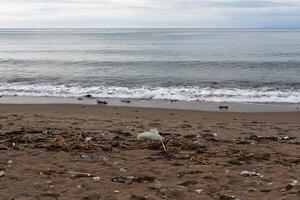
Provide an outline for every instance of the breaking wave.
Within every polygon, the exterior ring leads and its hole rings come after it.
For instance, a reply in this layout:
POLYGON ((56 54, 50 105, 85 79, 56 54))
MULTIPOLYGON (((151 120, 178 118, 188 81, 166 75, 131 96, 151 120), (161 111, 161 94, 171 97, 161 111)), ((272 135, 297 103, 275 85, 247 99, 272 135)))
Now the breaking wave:
POLYGON ((4 83, 0 85, 0 95, 6 95, 13 96, 11 95, 26 96, 36 96, 43 97, 47 96, 56 97, 80 97, 90 93, 93 97, 106 98, 123 98, 144 99, 167 100, 173 99, 185 101, 225 102, 234 102, 269 103, 300 103, 300 89, 277 89, 265 87, 248 89, 240 88, 215 88, 191 86, 177 87, 140 87, 132 88, 126 87, 106 86, 84 87, 77 85, 44 85, 38 84, 26 85, 22 85, 15 83, 4 83))

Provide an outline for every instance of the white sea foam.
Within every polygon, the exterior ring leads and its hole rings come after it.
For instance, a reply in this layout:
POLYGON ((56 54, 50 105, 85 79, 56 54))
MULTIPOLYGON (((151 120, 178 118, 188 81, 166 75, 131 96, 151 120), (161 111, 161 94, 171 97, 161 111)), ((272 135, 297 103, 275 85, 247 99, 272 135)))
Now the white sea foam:
POLYGON ((76 85, 24 85, 3 83, 5 84, 0 84, 0 95, 36 96, 70 97, 79 97, 87 94, 91 94, 95 97, 108 98, 123 98, 146 99, 153 99, 157 100, 168 99, 173 99, 187 101, 225 102, 252 102, 265 103, 269 102, 288 103, 300 103, 300 90, 280 90, 269 88, 242 89, 238 88, 222 88, 214 89, 216 88, 186 87, 142 87, 138 88, 118 87, 111 86, 107 87, 106 86, 90 87, 83 87, 76 85))

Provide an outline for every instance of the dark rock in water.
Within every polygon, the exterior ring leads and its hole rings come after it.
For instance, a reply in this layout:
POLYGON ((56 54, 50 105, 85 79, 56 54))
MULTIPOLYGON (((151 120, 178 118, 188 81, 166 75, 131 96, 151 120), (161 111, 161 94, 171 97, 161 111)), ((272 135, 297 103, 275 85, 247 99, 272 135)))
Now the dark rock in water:
POLYGON ((175 99, 171 99, 170 102, 172 103, 177 102, 179 101, 175 99))
POLYGON ((88 94, 83 97, 87 98, 91 98, 93 96, 90 94, 88 94))
POLYGON ((0 99, 2 97, 0 94, 0 99))
POLYGON ((121 100, 121 103, 131 103, 131 101, 129 100, 121 100))
POLYGON ((219 106, 219 109, 222 110, 228 110, 229 108, 229 106, 219 106))
POLYGON ((76 99, 78 100, 82 100, 84 99, 80 97, 78 98, 76 99))
POLYGON ((112 182, 122 183, 126 183, 126 179, 123 177, 119 176, 114 178, 113 177, 112 182))
POLYGON ((192 181, 186 181, 177 185, 185 187, 190 187, 199 183, 196 181, 190 180, 192 181))
POLYGON ((96 100, 97 104, 101 104, 106 105, 108 104, 106 101, 96 100))

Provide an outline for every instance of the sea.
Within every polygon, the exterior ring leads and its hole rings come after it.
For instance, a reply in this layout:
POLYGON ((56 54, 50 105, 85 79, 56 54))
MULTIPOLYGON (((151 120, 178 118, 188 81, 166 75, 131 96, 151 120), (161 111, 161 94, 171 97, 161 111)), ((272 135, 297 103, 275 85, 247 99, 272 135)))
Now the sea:
POLYGON ((300 103, 300 30, 294 29, 152 29, 0 29, 0 96, 62 97, 81 97, 88 94, 100 98, 170 100, 212 102, 281 103, 300 103))

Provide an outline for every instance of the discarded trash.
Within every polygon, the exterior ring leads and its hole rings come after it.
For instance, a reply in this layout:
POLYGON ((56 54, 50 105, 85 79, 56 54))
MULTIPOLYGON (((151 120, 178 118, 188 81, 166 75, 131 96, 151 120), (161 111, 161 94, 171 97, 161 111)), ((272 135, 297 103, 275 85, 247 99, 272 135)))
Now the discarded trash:
POLYGON ((70 175, 71 173, 71 178, 76 178, 87 177, 91 177, 92 175, 88 173, 74 172, 69 172, 70 175))
POLYGON ((196 189, 195 192, 200 194, 203 190, 204 189, 196 189))
POLYGON ((90 137, 86 137, 85 140, 85 142, 89 142, 94 138, 90 137))
POLYGON ((285 188, 281 190, 283 192, 291 189, 298 184, 298 181, 296 180, 292 180, 291 182, 287 184, 285 188))
POLYGON ((98 182, 102 179, 100 177, 96 176, 92 178, 97 182, 98 182))
POLYGON ((166 150, 165 146, 163 142, 164 137, 163 137, 160 135, 158 130, 156 129, 150 129, 152 130, 141 133, 137 135, 137 139, 142 140, 140 139, 156 140, 161 141, 163 147, 165 151, 166 151, 166 150))
POLYGON ((255 172, 245 171, 243 171, 239 174, 242 176, 248 177, 249 176, 259 176, 257 177, 263 178, 264 176, 259 173, 255 172))
POLYGON ((0 177, 6 176, 5 175, 5 171, 4 170, 0 170, 0 177))

